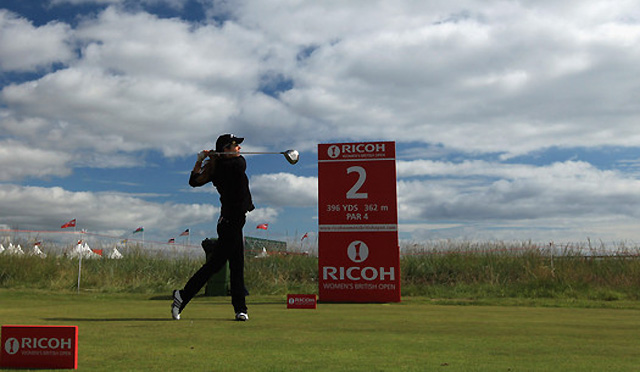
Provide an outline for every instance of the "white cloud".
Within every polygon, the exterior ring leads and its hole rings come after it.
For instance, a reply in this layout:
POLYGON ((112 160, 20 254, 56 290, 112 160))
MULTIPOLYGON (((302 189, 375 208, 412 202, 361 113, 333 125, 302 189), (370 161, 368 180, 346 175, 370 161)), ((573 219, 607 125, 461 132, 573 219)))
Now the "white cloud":
POLYGON ((414 241, 446 239, 521 241, 530 239, 536 242, 584 242, 589 238, 603 241, 608 247, 629 239, 640 241, 640 235, 637 229, 637 220, 640 214, 635 206, 640 202, 640 182, 635 176, 611 170, 600 170, 588 163, 579 161, 559 162, 544 166, 537 166, 521 164, 507 164, 483 161, 443 162, 418 160, 414 162, 398 161, 399 187, 400 231, 409 234, 414 241))
POLYGON ((640 242, 640 236, 637 229, 637 219, 620 216, 613 217, 607 216, 599 218, 586 218, 576 217, 571 219, 557 218, 549 218, 532 221, 495 221, 454 224, 447 226, 442 226, 430 224, 411 224, 408 229, 403 228, 403 224, 399 225, 400 232, 410 231, 411 242, 421 242, 445 240, 462 241, 476 241, 521 242, 530 241, 543 245, 552 242, 561 248, 567 245, 587 245, 590 239, 595 248, 605 247, 614 250, 621 245, 636 248, 640 242))
MULTIPOLYGON (((398 3, 394 18, 356 17, 348 31, 333 40, 318 32, 317 48, 295 72, 295 88, 283 95, 283 101, 300 113, 326 119, 335 136, 360 139, 390 139, 436 143, 462 151, 506 153, 510 156, 553 146, 565 147, 603 145, 638 146, 640 137, 628 130, 640 115, 628 99, 639 89, 635 76, 639 71, 630 64, 638 61, 637 48, 628 47, 639 44, 640 23, 619 21, 631 14, 638 14, 638 6, 628 2, 602 13, 591 11, 588 22, 581 18, 583 11, 567 9, 557 15, 555 6, 506 4, 502 2, 483 3, 480 9, 475 2, 456 3, 436 9, 426 4, 423 12, 397 13, 406 2, 398 3), (606 31, 619 28, 622 32, 606 31)), ((268 19, 251 18, 271 32, 279 26, 268 19)), ((329 13, 334 16, 349 12, 349 6, 338 6, 329 13)), ((383 7, 370 7, 365 13, 373 11, 389 11, 383 7)), ((323 17, 322 11, 315 22, 327 21, 323 17)))
POLYGON ((223 7, 233 18, 223 23, 193 25, 177 18, 162 19, 144 12, 129 13, 111 5, 94 18, 84 18, 72 36, 82 42, 82 55, 67 71, 59 71, 38 81, 4 89, 3 96, 16 120, 41 118, 69 124, 63 132, 82 133, 89 139, 83 142, 105 152, 160 148, 168 157, 193 152, 202 132, 227 132, 237 128, 275 143, 281 139, 275 133, 288 131, 288 141, 304 146, 334 139, 387 139, 438 144, 461 151, 503 153, 508 157, 554 146, 563 147, 608 145, 639 146, 640 136, 632 128, 640 113, 632 104, 638 72, 640 25, 635 21, 639 6, 627 1, 608 8, 598 1, 574 8, 549 4, 489 2, 480 7, 473 1, 434 5, 411 2, 380 3, 340 2, 335 3, 248 1, 223 7), (291 88, 274 99, 256 92, 267 78, 290 80, 291 88))
POLYGON ((56 5, 67 4, 77 5, 88 4, 116 4, 124 2, 124 0, 51 0, 51 5, 58 6, 56 5))
POLYGON ((254 227, 250 224, 270 223, 276 221, 280 212, 279 209, 274 208, 270 207, 264 208, 257 208, 249 213, 247 215, 247 226, 250 230, 254 227))
POLYGON ((255 202, 270 205, 304 207, 313 206, 317 204, 317 177, 302 177, 287 173, 277 173, 275 174, 264 174, 251 177, 250 183, 253 197, 255 202))
POLYGON ((398 173, 403 176, 420 174, 433 176, 428 180, 408 179, 399 182, 400 217, 407 219, 478 221, 504 221, 564 218, 569 219, 610 216, 640 217, 640 213, 634 207, 640 200, 640 181, 615 171, 602 171, 587 163, 571 161, 543 166, 514 165, 476 161, 466 161, 459 164, 424 161, 399 163, 398 173))
POLYGON ((201 137, 200 133, 213 123, 222 126, 234 109, 234 104, 224 96, 211 95, 195 86, 174 81, 108 75, 99 70, 66 69, 50 74, 37 81, 6 87, 2 91, 2 100, 12 106, 17 117, 24 118, 45 117, 49 122, 47 128, 33 135, 50 140, 49 146, 90 149, 102 153, 125 151, 129 152, 150 148, 159 148, 169 155, 182 154, 193 146, 190 142, 201 137))
MULTIPOLYGON (((127 0, 51 0, 51 5, 56 6, 67 4, 75 5, 96 4, 100 5, 105 4, 123 4, 127 3, 127 0)), ((169 6, 175 9, 181 9, 188 0, 137 0, 132 4, 142 4, 151 5, 164 4, 169 6)))
POLYGON ((54 230, 67 221, 76 218, 78 222, 78 228, 93 232, 118 231, 125 233, 131 229, 141 225, 150 230, 155 230, 156 234, 162 231, 171 232, 185 226, 193 224, 212 221, 215 211, 214 206, 198 204, 153 203, 137 197, 115 193, 73 192, 58 187, 46 188, 0 184, 0 209, 2 213, 3 222, 13 227, 28 226, 33 229, 54 230))
POLYGON ((0 70, 24 72, 48 67, 53 63, 67 63, 73 60, 75 56, 73 51, 72 40, 72 30, 68 25, 58 22, 54 22, 38 27, 34 27, 31 22, 4 9, 0 9, 0 70))
POLYGON ((259 71, 265 67, 263 63, 267 62, 269 47, 264 45, 268 41, 259 33, 247 29, 230 22, 220 26, 214 25, 193 25, 178 19, 161 19, 144 12, 132 13, 123 12, 114 7, 109 7, 95 19, 87 19, 76 29, 77 37, 86 43, 80 65, 103 69, 126 75, 160 77, 166 79, 180 79, 190 83, 206 86, 215 91, 236 93, 255 88, 259 71))
POLYGON ((194 26, 178 19, 160 19, 143 12, 128 13, 110 6, 96 18, 85 19, 75 31, 74 37, 84 43, 81 58, 68 68, 51 73, 38 80, 5 87, 0 97, 11 108, 5 111, 5 122, 40 122, 42 127, 35 136, 48 138, 48 145, 76 149, 80 147, 100 153, 129 152, 145 149, 160 149, 167 156, 183 155, 200 148, 213 138, 203 138, 202 133, 236 132, 245 128, 268 140, 281 141, 278 131, 294 129, 299 133, 305 130, 295 128, 295 118, 276 100, 255 92, 263 84, 274 77, 269 71, 283 63, 263 36, 230 22, 221 26, 211 25, 194 26), (263 131, 265 110, 274 112, 267 129, 263 131), (257 108, 261 108, 262 120, 254 122, 257 108))
POLYGON ((62 177, 70 175, 71 171, 69 164, 71 158, 66 152, 44 150, 37 147, 30 147, 14 140, 0 140, 0 181, 14 181, 29 177, 38 178, 49 177, 53 176, 62 177))
MULTIPOLYGON (((140 154, 160 151, 166 158, 175 158, 211 145, 217 133, 232 132, 259 139, 260 146, 276 148, 282 145, 313 151, 317 143, 335 141, 392 140, 418 147, 428 143, 429 153, 418 154, 416 159, 438 159, 438 155, 456 153, 470 160, 455 162, 430 161, 398 162, 400 216, 417 234, 419 223, 453 224, 466 231, 527 231, 525 221, 572 229, 599 226, 593 221, 626 226, 637 214, 632 207, 638 200, 636 178, 617 171, 603 171, 588 163, 576 161, 539 166, 472 160, 477 154, 499 154, 504 159, 550 148, 640 147, 638 92, 640 88, 640 5, 635 1, 457 1, 453 2, 287 1, 253 0, 237 2, 201 1, 211 20, 194 24, 178 18, 160 18, 141 10, 131 11, 123 1, 57 0, 51 4, 114 3, 92 15, 83 15, 77 27, 58 22, 36 27, 28 20, 0 10, 0 68, 6 71, 45 71, 56 62, 66 66, 31 81, 5 85, 0 94, 1 164, 6 182, 31 177, 64 177, 73 166, 99 166, 98 158, 113 159, 103 167, 131 167, 140 154), (34 170, 26 159, 41 160, 47 169, 34 170)), ((254 212, 255 219, 276 220, 284 206, 307 207, 317 203, 317 178, 282 173, 254 175, 250 183, 256 199, 267 206, 254 212)), ((132 211, 139 207, 161 216, 156 204, 112 195, 114 205, 132 211)), ((179 10, 184 3, 178 0, 157 1, 179 10)), ((89 194, 91 199, 107 198, 106 194, 89 194)))

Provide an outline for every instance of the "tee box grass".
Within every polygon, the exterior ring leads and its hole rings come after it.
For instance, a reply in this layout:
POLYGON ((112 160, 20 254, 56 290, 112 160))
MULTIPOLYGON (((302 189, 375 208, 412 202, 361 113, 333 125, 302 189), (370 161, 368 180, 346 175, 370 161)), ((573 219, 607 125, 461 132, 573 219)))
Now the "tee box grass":
POLYGON ((235 322, 228 297, 196 297, 186 309, 180 322, 172 320, 169 312, 171 301, 169 294, 137 294, 55 293, 33 290, 1 290, 0 295, 0 318, 3 324, 77 325, 79 329, 79 371, 142 371, 155 370, 180 371, 502 371, 636 371, 640 362, 640 310, 624 309, 511 306, 480 306, 440 305, 421 297, 405 297, 401 303, 385 304, 347 304, 319 303, 315 310, 289 310, 282 296, 249 296, 248 301, 251 320, 247 322, 235 322))

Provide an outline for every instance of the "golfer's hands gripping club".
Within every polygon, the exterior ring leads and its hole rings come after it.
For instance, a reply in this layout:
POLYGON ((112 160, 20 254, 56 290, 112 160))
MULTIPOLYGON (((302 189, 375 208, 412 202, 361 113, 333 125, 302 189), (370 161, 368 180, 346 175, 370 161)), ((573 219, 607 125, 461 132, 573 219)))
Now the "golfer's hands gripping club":
POLYGON ((199 153, 198 153, 197 157, 197 161, 201 163, 209 156, 210 151, 208 150, 204 150, 199 153))
POLYGON ((217 155, 213 150, 202 150, 202 151, 198 153, 196 162, 192 171, 197 173, 201 173, 203 168, 210 168, 211 171, 213 167, 209 166, 210 167, 207 166, 208 162, 214 159, 217 155))

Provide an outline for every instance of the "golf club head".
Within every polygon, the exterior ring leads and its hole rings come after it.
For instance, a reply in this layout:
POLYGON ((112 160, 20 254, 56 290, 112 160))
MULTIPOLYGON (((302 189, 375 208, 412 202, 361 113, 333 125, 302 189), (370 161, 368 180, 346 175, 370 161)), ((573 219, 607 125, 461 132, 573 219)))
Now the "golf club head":
POLYGON ((299 154, 297 150, 290 149, 283 152, 282 153, 285 157, 288 162, 293 165, 297 163, 299 159, 299 154))

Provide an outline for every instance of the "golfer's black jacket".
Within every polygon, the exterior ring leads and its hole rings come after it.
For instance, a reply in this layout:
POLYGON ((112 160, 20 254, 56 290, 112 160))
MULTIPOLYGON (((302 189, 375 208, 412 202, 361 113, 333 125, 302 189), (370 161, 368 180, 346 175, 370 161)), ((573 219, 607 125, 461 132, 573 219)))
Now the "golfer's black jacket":
POLYGON ((248 177, 246 175, 246 160, 241 156, 229 158, 217 158, 214 164, 210 164, 210 169, 205 168, 201 173, 192 172, 190 176, 189 183, 192 187, 198 187, 206 184, 211 181, 220 195, 221 209, 221 216, 225 218, 235 218, 243 216, 249 211, 255 209, 249 187, 248 177))

